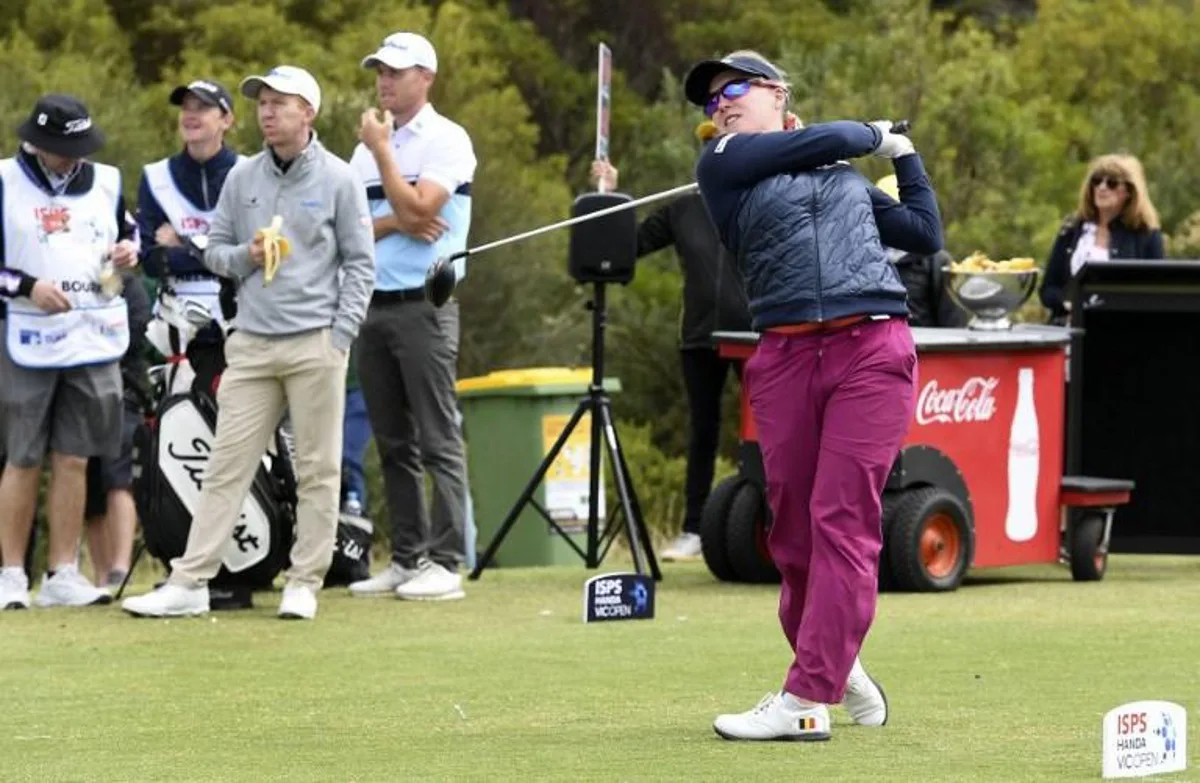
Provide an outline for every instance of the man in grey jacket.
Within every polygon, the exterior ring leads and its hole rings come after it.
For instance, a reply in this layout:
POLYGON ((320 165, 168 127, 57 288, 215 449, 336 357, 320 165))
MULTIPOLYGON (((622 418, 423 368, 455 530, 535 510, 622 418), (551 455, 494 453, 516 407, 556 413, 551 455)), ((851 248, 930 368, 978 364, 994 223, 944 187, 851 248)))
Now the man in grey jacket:
POLYGON ((266 149, 231 170, 220 196, 204 259, 214 273, 238 282, 236 329, 225 343, 227 366, 218 391, 219 413, 215 443, 204 477, 185 554, 172 562, 168 582, 150 594, 125 600, 122 608, 134 615, 169 616, 204 614, 209 608, 207 581, 216 575, 259 461, 286 406, 295 431, 298 489, 297 532, 278 616, 311 620, 318 609, 316 596, 332 559, 337 525, 345 377, 348 352, 366 312, 375 280, 372 223, 361 178, 319 143, 311 126, 320 106, 320 89, 313 77, 298 67, 278 66, 264 76, 252 76, 241 82, 242 95, 255 100, 266 149), (267 263, 262 230, 279 215, 291 250, 275 270, 267 263))

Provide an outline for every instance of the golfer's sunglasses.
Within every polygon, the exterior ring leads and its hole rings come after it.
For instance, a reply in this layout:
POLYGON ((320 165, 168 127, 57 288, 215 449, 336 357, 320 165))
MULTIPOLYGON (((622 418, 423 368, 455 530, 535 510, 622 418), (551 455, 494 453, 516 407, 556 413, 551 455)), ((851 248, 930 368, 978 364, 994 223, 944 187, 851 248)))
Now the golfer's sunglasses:
POLYGON ((760 79, 744 79, 729 82, 709 97, 704 109, 705 116, 710 118, 715 114, 722 96, 731 101, 739 99, 747 94, 753 86, 759 85, 766 86, 775 86, 771 83, 760 79))
POLYGON ((1111 175, 1094 175, 1090 181, 1093 188, 1099 187, 1101 183, 1105 184, 1111 190, 1115 190, 1127 184, 1125 180, 1111 175))

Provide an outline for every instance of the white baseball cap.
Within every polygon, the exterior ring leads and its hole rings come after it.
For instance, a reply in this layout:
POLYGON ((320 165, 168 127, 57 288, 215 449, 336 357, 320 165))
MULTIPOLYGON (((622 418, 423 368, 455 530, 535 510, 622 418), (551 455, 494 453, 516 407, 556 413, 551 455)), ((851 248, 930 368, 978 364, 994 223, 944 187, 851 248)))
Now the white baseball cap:
POLYGON ((430 41, 419 34, 407 32, 398 32, 386 37, 377 51, 361 60, 361 67, 372 68, 381 63, 393 69, 400 70, 416 66, 437 73, 437 56, 434 48, 430 41))
POLYGON ((321 91, 316 79, 307 71, 298 67, 286 65, 279 65, 263 76, 250 76, 243 80, 240 86, 241 92, 246 98, 256 99, 260 91, 264 86, 280 93, 299 96, 309 103, 316 113, 320 111, 321 91))

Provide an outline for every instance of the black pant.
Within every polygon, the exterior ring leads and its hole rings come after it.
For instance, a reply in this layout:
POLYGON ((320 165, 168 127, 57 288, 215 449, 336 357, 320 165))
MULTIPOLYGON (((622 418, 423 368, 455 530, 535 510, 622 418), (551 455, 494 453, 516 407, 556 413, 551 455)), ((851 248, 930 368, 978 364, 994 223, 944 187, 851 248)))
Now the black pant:
POLYGON ((741 363, 719 357, 715 348, 690 348, 681 350, 682 369, 689 407, 690 426, 686 476, 686 506, 684 532, 698 534, 701 514, 712 484, 721 426, 721 402, 728 370, 732 369, 741 381, 741 363))
POLYGON ((459 303, 451 301, 439 309, 424 301, 371 303, 358 337, 358 368, 360 384, 380 459, 391 526, 392 561, 406 568, 412 569, 423 556, 454 572, 464 558, 464 535, 468 487, 462 431, 458 423, 455 381, 459 341, 459 303), (425 502, 425 471, 432 479, 432 507, 427 514, 425 502))

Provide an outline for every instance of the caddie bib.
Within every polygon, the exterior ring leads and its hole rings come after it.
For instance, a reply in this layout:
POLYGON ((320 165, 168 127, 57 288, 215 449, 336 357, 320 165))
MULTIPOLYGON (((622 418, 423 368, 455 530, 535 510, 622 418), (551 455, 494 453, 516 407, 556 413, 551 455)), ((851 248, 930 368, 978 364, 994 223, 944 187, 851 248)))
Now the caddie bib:
MULTIPOLYGON (((208 234, 216 209, 206 210, 198 208, 181 193, 170 173, 168 158, 145 166, 144 171, 148 185, 175 232, 181 239, 208 234)), ((165 279, 178 296, 196 301, 206 306, 218 322, 223 322, 219 298, 220 282, 218 277, 205 273, 178 275, 171 274, 168 269, 165 279)), ((158 314, 158 302, 154 303, 154 315, 158 314)))
POLYGON ((123 297, 106 298, 99 279, 107 249, 118 240, 117 209, 121 183, 119 170, 103 164, 86 164, 94 167, 94 184, 87 193, 53 195, 42 189, 20 160, 11 158, 0 161, 0 179, 3 183, 4 246, 6 265, 40 279, 54 282, 72 304, 70 311, 53 315, 43 311, 25 296, 8 301, 5 338, 9 355, 17 365, 29 368, 66 368, 119 361, 129 346, 128 308, 123 297))

